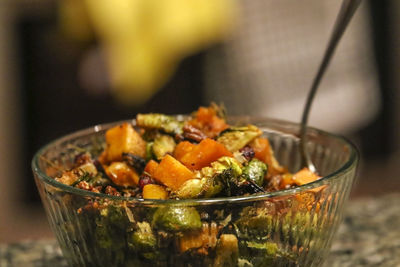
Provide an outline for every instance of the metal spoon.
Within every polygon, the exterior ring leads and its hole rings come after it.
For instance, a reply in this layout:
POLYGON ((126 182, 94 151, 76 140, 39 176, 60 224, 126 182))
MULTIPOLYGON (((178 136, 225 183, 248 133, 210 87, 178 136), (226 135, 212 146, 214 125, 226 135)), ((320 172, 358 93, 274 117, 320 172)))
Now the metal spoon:
POLYGON ((323 76, 328 66, 338 44, 347 26, 355 12, 361 1, 362 0, 344 0, 342 3, 338 16, 337 16, 334 28, 327 46, 325 52, 324 56, 320 65, 317 73, 314 79, 310 90, 307 97, 302 116, 300 132, 300 148, 302 159, 302 165, 308 167, 311 172, 316 172, 316 167, 312 162, 306 146, 307 142, 307 127, 308 119, 312 103, 318 87, 323 76))

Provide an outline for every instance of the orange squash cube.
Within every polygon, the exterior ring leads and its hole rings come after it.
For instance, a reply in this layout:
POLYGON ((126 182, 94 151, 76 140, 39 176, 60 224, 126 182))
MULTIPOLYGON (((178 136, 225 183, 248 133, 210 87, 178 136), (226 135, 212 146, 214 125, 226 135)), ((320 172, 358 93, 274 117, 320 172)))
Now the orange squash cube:
POLYGON ((129 186, 134 186, 138 185, 139 180, 139 176, 134 169, 127 165, 126 163, 122 162, 114 162, 105 168, 105 171, 109 178, 117 185, 126 187, 129 186))
POLYGON ((149 174, 153 177, 156 169, 157 169, 159 165, 160 164, 153 160, 150 160, 146 165, 144 169, 144 171, 148 173, 149 174))
POLYGON ((117 161, 121 161, 122 157, 122 153, 130 153, 144 158, 146 154, 146 143, 141 137, 134 129, 132 125, 128 123, 124 123, 107 130, 105 137, 107 146, 105 152, 105 157, 106 161, 110 162, 117 161))
POLYGON ((167 154, 161 161, 156 169, 155 169, 153 178, 158 181, 165 185, 173 190, 179 189, 182 184, 186 181, 193 178, 193 172, 191 171, 181 163, 177 160, 171 156, 167 154))
POLYGON ((295 184, 300 186, 314 181, 320 178, 316 173, 312 172, 307 168, 304 168, 302 169, 296 173, 294 175, 292 179, 295 184))
POLYGON ((192 170, 199 170, 204 167, 209 166, 213 162, 224 156, 233 157, 233 154, 222 144, 214 140, 208 138, 203 140, 197 145, 188 153, 187 153, 181 158, 181 162, 188 168, 192 170))
POLYGON ((167 199, 168 197, 168 193, 164 187, 160 185, 152 184, 148 184, 143 187, 143 198, 146 199, 167 199))
POLYGON ((194 147, 196 147, 196 145, 187 141, 182 141, 184 142, 180 142, 176 147, 174 151, 174 157, 178 160, 180 161, 183 156, 193 150, 194 147))

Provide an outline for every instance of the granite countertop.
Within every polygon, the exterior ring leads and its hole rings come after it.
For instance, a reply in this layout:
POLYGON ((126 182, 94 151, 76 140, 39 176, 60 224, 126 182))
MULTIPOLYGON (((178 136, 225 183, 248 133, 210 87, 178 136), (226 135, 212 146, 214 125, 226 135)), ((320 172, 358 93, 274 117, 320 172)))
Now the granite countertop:
MULTIPOLYGON (((341 267, 374 266, 396 267, 400 266, 400 194, 392 194, 374 198, 370 198, 358 199, 350 201, 345 214, 344 221, 340 227, 332 246, 331 252, 324 266, 329 267, 341 267)), ((29 267, 34 266, 53 267, 68 266, 55 240, 40 240, 38 241, 28 241, 12 244, 0 244, 0 266, 4 267, 19 266, 29 267)))

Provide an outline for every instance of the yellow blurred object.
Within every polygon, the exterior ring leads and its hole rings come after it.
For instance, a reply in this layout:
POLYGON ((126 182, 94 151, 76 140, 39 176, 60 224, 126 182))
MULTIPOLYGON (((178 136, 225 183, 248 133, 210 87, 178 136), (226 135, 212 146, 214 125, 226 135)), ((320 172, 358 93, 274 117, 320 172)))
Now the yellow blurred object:
POLYGON ((86 7, 82 0, 64 0, 59 2, 59 10, 58 8, 59 16, 59 20, 63 33, 69 37, 82 42, 85 42, 93 39, 93 31, 89 19, 86 7))
POLYGON ((237 11, 234 0, 120 0, 116 1, 104 0, 83 0, 91 24, 105 50, 114 91, 117 98, 128 104, 139 104, 149 99, 172 75, 183 58, 226 38, 233 27, 237 11))

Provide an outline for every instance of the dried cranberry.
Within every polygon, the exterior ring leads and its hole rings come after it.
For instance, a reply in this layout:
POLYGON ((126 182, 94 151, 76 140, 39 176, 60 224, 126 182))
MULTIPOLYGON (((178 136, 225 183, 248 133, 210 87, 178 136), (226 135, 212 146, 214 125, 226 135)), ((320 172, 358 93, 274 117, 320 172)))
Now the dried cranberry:
POLYGON ((149 175, 145 174, 144 174, 142 175, 141 176, 139 180, 139 185, 140 189, 143 189, 144 186, 148 184, 155 184, 154 178, 153 180, 149 175))
POLYGON ((255 152, 254 152, 253 148, 250 147, 250 146, 247 146, 243 147, 244 148, 240 149, 240 151, 245 158, 249 161, 250 160, 255 156, 255 152))

